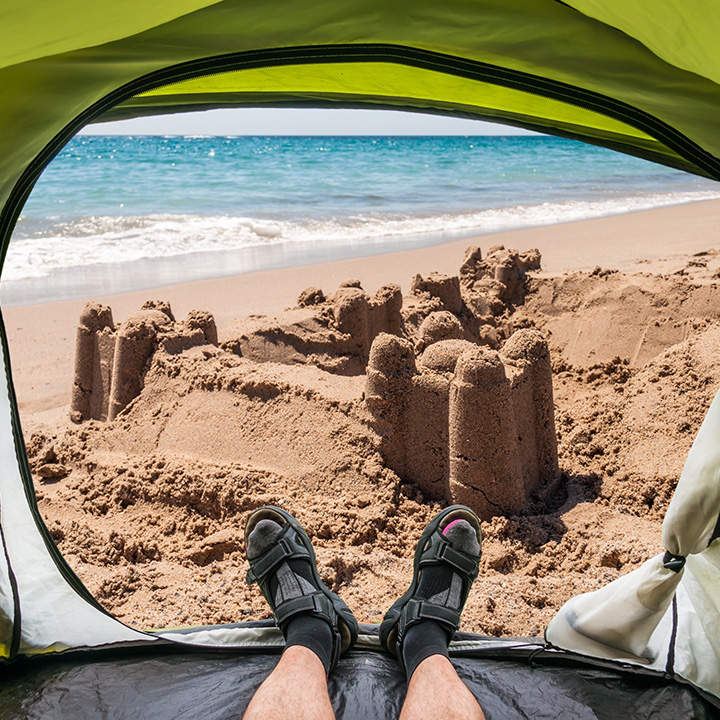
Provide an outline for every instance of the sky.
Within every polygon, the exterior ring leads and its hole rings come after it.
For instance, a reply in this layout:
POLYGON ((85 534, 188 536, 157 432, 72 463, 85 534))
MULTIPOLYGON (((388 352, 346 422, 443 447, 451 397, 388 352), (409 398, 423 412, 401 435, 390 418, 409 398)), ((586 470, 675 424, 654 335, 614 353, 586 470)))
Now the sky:
POLYGON ((80 134, 121 135, 358 135, 529 135, 534 133, 498 124, 417 113, 380 110, 255 108, 217 110, 148 117, 115 122, 94 124, 86 127, 80 134))

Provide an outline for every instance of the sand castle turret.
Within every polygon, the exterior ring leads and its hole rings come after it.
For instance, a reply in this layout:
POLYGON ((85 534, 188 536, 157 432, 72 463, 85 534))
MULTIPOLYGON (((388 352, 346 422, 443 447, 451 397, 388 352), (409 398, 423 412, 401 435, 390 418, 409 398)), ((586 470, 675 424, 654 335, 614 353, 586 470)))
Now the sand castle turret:
POLYGON ((464 305, 461 295, 459 277, 447 275, 435 272, 431 272, 427 275, 416 274, 411 282, 410 292, 415 295, 426 294, 439 300, 445 310, 457 315, 462 312, 464 305))
POLYGON ((122 324, 116 335, 112 379, 108 407, 107 419, 112 420, 139 394, 143 386, 143 377, 149 360, 157 345, 158 333, 162 328, 166 328, 172 321, 171 316, 161 310, 148 308, 132 315, 122 324))
POLYGON ((449 498, 448 430, 449 388, 457 356, 467 346, 472 347, 471 343, 461 340, 445 340, 431 345, 419 359, 418 372, 413 378, 407 422, 408 426, 407 477, 412 479, 428 498, 449 498))
POLYGON ((461 324, 455 315, 448 311, 437 311, 428 315, 421 324, 418 330, 417 350, 421 351, 425 348, 440 341, 455 339, 463 339, 465 334, 461 324))
POLYGON ((525 295, 527 271, 540 269, 541 256, 537 249, 532 249, 522 252, 506 248, 502 245, 490 247, 484 259, 480 247, 472 246, 467 249, 459 274, 459 281, 463 299, 477 319, 490 319, 504 313, 510 308, 522 304, 525 295))
POLYGON ((557 478, 558 463, 557 436, 555 426, 551 360, 548 345, 541 333, 535 330, 523 329, 511 336, 500 353, 505 367, 509 369, 515 397, 515 421, 518 438, 517 444, 527 496, 532 495, 536 488, 543 486, 544 479, 557 478))
POLYGON ((460 355, 450 390, 449 416, 450 430, 449 436, 450 494, 452 501, 472 506, 481 517, 487 518, 497 514, 514 514, 522 509, 525 499, 522 474, 517 455, 512 386, 506 375, 504 366, 497 352, 479 346, 460 355))
POLYGON ((366 404, 381 428, 383 454, 388 465, 404 479, 413 481, 429 497, 470 505, 483 518, 520 512, 532 497, 553 485, 559 474, 552 397, 552 378, 547 343, 539 332, 525 328, 512 336, 501 353, 460 339, 449 339, 432 344, 424 352, 417 365, 411 362, 410 350, 399 339, 381 335, 373 343, 367 378, 366 404))
POLYGON ((192 336, 195 331, 199 331, 207 344, 218 345, 218 333, 214 317, 210 312, 201 310, 191 310, 188 315, 185 321, 185 327, 189 332, 184 336, 192 336))
POLYGON ((415 359, 412 345, 409 341, 383 332, 373 342, 367 367, 365 401, 376 420, 376 428, 381 438, 381 451, 388 464, 402 476, 407 473, 406 454, 408 443, 408 432, 407 421, 411 415, 408 411, 413 379, 416 373, 415 359))
POLYGON ((145 374, 155 353, 159 347, 167 353, 175 354, 196 345, 209 344, 217 345, 218 337, 213 315, 205 311, 191 311, 184 323, 176 322, 168 302, 149 301, 136 313, 130 316, 116 328, 113 322, 111 308, 89 302, 81 315, 77 333, 74 382, 71 403, 71 419, 78 423, 88 419, 112 420, 142 391, 145 374))
POLYGON ((337 330, 347 337, 346 342, 350 349, 367 358, 373 340, 381 333, 400 335, 402 331, 402 293, 399 285, 389 284, 381 287, 373 297, 366 294, 358 284, 349 285, 352 281, 345 281, 333 295, 331 301, 332 312, 337 330))
POLYGON ((74 380, 71 398, 71 418, 77 422, 87 418, 106 419, 108 411, 108 400, 110 392, 115 344, 115 328, 110 308, 96 303, 88 303, 81 314, 77 330, 74 373, 74 380))
POLYGON ((403 301, 400 285, 390 283, 382 286, 371 299, 369 305, 369 327, 368 348, 379 333, 386 333, 401 336, 403 332, 403 324, 401 312, 403 301))
POLYGON ((334 295, 332 308, 335 324, 340 333, 347 336, 346 343, 361 356, 369 352, 369 297, 362 289, 354 287, 339 288, 334 295))

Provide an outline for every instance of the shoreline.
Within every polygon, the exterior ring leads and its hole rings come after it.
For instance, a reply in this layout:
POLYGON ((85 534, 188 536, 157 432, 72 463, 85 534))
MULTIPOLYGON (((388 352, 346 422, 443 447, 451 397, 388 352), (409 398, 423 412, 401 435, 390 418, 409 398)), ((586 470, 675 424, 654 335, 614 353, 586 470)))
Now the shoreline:
POLYGON ((276 269, 170 285, 116 294, 105 294, 79 299, 4 308, 3 312, 10 345, 14 381, 23 416, 68 405, 72 381, 76 325, 85 302, 90 299, 111 306, 115 320, 119 322, 149 299, 168 300, 179 319, 193 309, 207 310, 214 314, 220 333, 234 319, 254 313, 273 314, 295 304, 299 293, 309 285, 331 291, 347 278, 358 278, 368 292, 373 293, 385 283, 398 283, 406 293, 413 275, 434 272, 456 275, 467 247, 478 243, 485 254, 490 246, 500 244, 521 250, 536 247, 541 251, 543 271, 548 274, 605 267, 631 272, 675 272, 684 267, 680 257, 704 251, 720 243, 715 230, 720 212, 720 200, 710 200, 580 221, 488 234, 428 247, 276 269))
MULTIPOLYGON (((358 239, 341 244, 331 239, 306 242, 289 242, 210 252, 204 251, 116 263, 109 263, 60 269, 45 277, 8 280, 0 283, 0 304, 6 308, 45 304, 147 291, 184 284, 215 281, 262 272, 296 268, 437 248, 481 243, 483 238, 498 237, 497 243, 510 247, 527 241, 522 237, 527 233, 542 234, 550 228, 558 229, 563 244, 568 233, 577 226, 587 224, 593 239, 598 238, 593 223, 640 216, 640 220, 628 223, 641 227, 645 224, 645 214, 667 211, 668 220, 673 231, 679 230, 685 223, 678 224, 674 216, 684 208, 696 208, 699 214, 713 213, 712 206, 716 206, 716 213, 720 215, 720 199, 707 199, 628 211, 621 213, 541 225, 522 226, 512 229, 479 233, 475 230, 460 230, 358 239)), ((552 272, 567 269, 587 269, 589 255, 585 249, 576 249, 562 246, 562 255, 571 261, 572 267, 556 266, 545 268, 552 272)), ((623 245, 611 248, 622 255, 628 249, 623 245)), ((668 229, 663 229, 664 245, 667 241, 668 229)))

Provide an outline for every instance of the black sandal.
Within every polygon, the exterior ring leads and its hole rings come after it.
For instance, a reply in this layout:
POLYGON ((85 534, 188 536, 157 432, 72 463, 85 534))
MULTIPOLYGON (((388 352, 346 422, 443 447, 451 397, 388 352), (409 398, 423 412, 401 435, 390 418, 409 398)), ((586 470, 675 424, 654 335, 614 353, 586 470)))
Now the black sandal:
POLYGON ((452 637, 459 627, 461 614, 472 584, 479 572, 480 555, 473 555, 454 549, 443 535, 443 530, 455 520, 465 520, 473 526, 481 541, 481 532, 479 520, 472 510, 464 506, 456 505, 447 508, 437 515, 429 524, 422 535, 415 552, 413 580, 407 592, 391 606, 385 615, 380 627, 380 642, 386 650, 397 657, 402 666, 402 645, 407 629, 424 620, 433 620, 441 624, 448 632, 448 636, 452 637), (430 602, 424 598, 415 596, 423 568, 439 564, 447 564, 463 578, 463 590, 460 607, 456 609, 430 602))
POLYGON ((246 578, 248 585, 257 582, 263 595, 273 611, 276 623, 283 631, 292 618, 300 613, 307 613, 326 620, 331 627, 333 638, 331 669, 335 667, 341 655, 351 648, 356 641, 358 632, 357 621, 346 604, 323 584, 317 571, 315 554, 307 533, 295 518, 279 507, 265 506, 254 511, 247 520, 245 528, 245 547, 247 548, 248 537, 259 521, 269 519, 279 524, 283 529, 270 549, 253 559, 247 558, 250 565, 246 578), (312 569, 314 592, 293 598, 276 605, 269 591, 268 580, 281 563, 296 558, 307 559, 312 569))

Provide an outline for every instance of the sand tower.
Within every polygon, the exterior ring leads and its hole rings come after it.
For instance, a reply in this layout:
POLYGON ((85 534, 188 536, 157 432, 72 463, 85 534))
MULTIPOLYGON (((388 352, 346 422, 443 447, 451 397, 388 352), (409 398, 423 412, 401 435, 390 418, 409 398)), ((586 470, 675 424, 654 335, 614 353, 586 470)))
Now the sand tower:
POLYGON ((145 374, 154 352, 159 348, 170 354, 175 354, 194 346, 206 344, 218 345, 217 330, 213 316, 205 311, 191 310, 185 322, 176 322, 168 302, 150 301, 116 328, 113 322, 111 308, 95 303, 88 303, 81 315, 77 331, 74 377, 70 418, 77 423, 90 419, 112 420, 142 391, 145 374))
POLYGON ((410 343, 388 335, 378 335, 372 346, 367 376, 366 403, 374 417, 381 436, 381 450, 388 465, 404 479, 415 482, 426 496, 469 505, 483 518, 520 512, 531 498, 551 488, 559 475, 553 410, 552 377, 547 342, 537 330, 525 329, 516 332, 499 352, 459 339, 447 339, 429 345, 415 364, 410 343))

